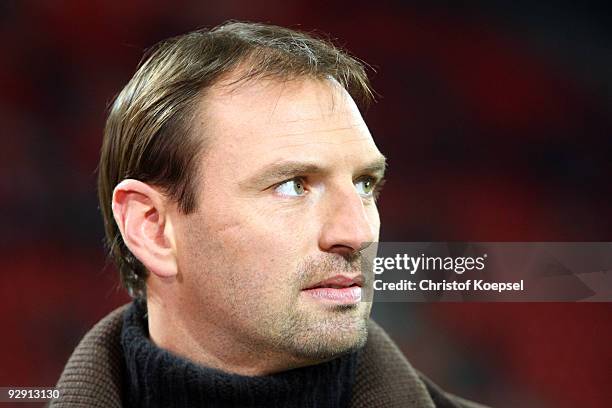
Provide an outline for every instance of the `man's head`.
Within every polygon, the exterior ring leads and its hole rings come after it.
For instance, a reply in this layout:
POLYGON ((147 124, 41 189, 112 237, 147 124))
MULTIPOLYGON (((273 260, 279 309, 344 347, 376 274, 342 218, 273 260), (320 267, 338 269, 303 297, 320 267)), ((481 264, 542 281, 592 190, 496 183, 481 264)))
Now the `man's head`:
POLYGON ((360 280, 360 252, 365 244, 378 238, 379 220, 375 202, 376 189, 384 170, 384 159, 376 147, 354 101, 366 101, 371 95, 362 65, 329 44, 295 31, 269 26, 233 22, 210 31, 200 31, 165 41, 147 56, 134 77, 116 99, 109 114, 100 164, 99 193, 109 245, 128 289, 134 296, 148 297, 151 333, 158 341, 182 354, 190 354, 185 348, 199 349, 218 365, 238 367, 240 358, 230 350, 239 349, 282 360, 263 369, 268 371, 327 359, 364 344, 370 303, 358 301, 360 280), (159 315, 176 316, 175 333, 164 333, 164 326, 171 323, 151 316, 157 311, 159 315), (216 341, 201 338, 214 332, 216 341))

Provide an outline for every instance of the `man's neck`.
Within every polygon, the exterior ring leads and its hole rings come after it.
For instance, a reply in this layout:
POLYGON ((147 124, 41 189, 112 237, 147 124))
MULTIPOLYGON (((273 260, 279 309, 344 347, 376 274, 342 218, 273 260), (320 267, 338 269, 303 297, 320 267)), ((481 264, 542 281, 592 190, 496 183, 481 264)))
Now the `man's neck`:
MULTIPOLYGON (((210 363, 187 358, 155 345, 151 340, 148 328, 147 307, 141 302, 134 302, 124 315, 121 336, 121 345, 124 356, 127 405, 134 407, 176 407, 185 408, 195 406, 224 406, 301 408, 319 406, 344 408, 349 407, 358 359, 357 353, 352 353, 325 363, 280 372, 276 374, 261 376, 261 372, 250 375, 240 375, 229 371, 226 366, 220 369, 212 368, 210 363)), ((207 337, 205 332, 202 337, 207 337)))

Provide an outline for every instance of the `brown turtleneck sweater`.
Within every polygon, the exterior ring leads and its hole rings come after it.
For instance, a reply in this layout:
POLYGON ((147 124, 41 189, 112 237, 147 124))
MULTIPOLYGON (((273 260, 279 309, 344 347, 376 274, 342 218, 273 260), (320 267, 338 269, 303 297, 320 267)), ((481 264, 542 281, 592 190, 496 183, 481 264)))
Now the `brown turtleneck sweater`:
MULTIPOLYGON (((75 408, 94 407, 115 408, 132 406, 129 396, 131 387, 129 370, 126 364, 126 353, 121 343, 125 317, 129 317, 129 308, 125 306, 114 311, 96 325, 81 341, 70 358, 57 384, 60 394, 60 398, 51 402, 49 407, 75 408)), ((354 408, 398 407, 415 408, 482 408, 482 406, 445 393, 414 369, 384 331, 371 320, 368 326, 368 340, 364 348, 357 353, 356 365, 354 368, 349 407, 354 408)), ((350 360, 346 365, 340 364, 342 369, 350 367, 350 360)), ((343 370, 337 372, 342 375, 343 370)))

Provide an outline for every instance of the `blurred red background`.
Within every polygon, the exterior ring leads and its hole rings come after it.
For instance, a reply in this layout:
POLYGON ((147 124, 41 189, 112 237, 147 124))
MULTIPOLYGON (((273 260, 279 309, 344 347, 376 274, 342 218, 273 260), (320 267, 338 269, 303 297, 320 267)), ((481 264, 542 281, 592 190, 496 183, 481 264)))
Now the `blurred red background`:
MULTIPOLYGON (((103 234, 95 190, 95 173, 107 105, 131 76, 145 48, 166 37, 232 19, 266 22, 325 33, 376 69, 372 81, 380 96, 365 116, 382 152, 390 158, 389 180, 380 201, 383 241, 611 241, 612 155, 612 9, 557 2, 554 7, 530 2, 472 2, 470 7, 456 3, 385 1, 374 2, 266 1, 264 5, 242 0, 170 2, 140 0, 107 2, 1 2, 0 30, 3 41, 0 62, 0 117, 2 129, 0 254, 4 265, 1 284, 0 386, 53 386, 74 346, 90 326, 114 307, 128 301, 113 266, 106 263, 102 242, 103 234)), ((501 304, 377 304, 373 315, 390 333, 416 367, 449 391, 498 407, 608 407, 612 398, 610 303, 549 303, 501 304)))

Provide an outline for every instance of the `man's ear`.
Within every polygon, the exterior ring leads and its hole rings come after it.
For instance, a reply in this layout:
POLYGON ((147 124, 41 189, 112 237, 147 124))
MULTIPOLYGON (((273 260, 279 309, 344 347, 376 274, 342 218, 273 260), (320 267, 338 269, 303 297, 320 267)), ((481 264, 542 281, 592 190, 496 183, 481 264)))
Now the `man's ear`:
POLYGON ((114 188, 112 199, 112 207, 114 218, 119 228, 124 241, 127 247, 138 260, 153 274, 161 278, 169 278, 177 275, 177 267, 174 232, 167 212, 169 203, 166 197, 156 189, 140 181, 132 179, 125 179, 114 188))

